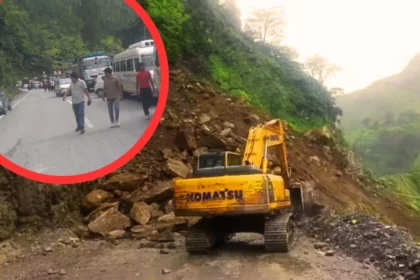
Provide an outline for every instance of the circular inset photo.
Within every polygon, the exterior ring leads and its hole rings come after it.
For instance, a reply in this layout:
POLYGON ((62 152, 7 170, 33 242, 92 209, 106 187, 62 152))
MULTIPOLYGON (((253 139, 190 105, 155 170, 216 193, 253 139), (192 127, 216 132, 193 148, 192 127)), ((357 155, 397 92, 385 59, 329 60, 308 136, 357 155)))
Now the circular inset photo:
POLYGON ((167 57, 162 39, 156 27, 144 9, 135 1, 106 1, 111 7, 105 7, 96 1, 86 3, 83 7, 68 5, 62 22, 57 22, 58 28, 51 24, 44 25, 42 32, 34 33, 32 38, 33 52, 28 50, 27 61, 9 60, 4 69, 11 69, 10 73, 0 73, 7 76, 0 79, 0 165, 26 178, 47 183, 60 184, 79 183, 96 179, 114 171, 129 161, 144 147, 155 131, 163 114, 168 94, 169 75, 167 57), (93 13, 101 16, 90 17, 93 13), (61 30, 57 35, 54 30, 61 30))

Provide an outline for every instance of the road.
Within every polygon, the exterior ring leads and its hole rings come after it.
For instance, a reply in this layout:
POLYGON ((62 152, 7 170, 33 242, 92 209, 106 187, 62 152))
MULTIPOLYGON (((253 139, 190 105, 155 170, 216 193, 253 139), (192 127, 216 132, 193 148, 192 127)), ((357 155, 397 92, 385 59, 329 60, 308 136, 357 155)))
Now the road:
POLYGON ((0 244, 0 269, 3 279, 23 279, 27 280, 38 279, 56 279, 105 280, 109 279, 180 280, 278 280, 302 280, 306 279, 321 280, 334 280, 338 279, 357 280, 381 279, 380 275, 373 267, 364 265, 340 254, 328 257, 321 254, 315 250, 312 240, 301 234, 296 241, 296 245, 289 254, 268 254, 264 253, 262 236, 253 234, 240 234, 223 248, 213 254, 201 256, 187 254, 183 245, 185 240, 181 235, 176 238, 176 249, 168 250, 163 254, 157 249, 138 249, 140 241, 132 240, 119 240, 117 244, 96 240, 88 240, 81 242, 78 246, 68 245, 62 245, 63 241, 71 239, 66 234, 47 233, 41 238, 37 237, 26 240, 24 244, 18 240, 6 241, 0 244), (164 268, 168 274, 162 274, 164 268), (44 252, 48 247, 50 252, 44 252))
POLYGON ((55 93, 37 89, 22 94, 12 102, 13 110, 0 118, 0 153, 15 163, 23 167, 36 172, 51 175, 74 175, 94 171, 118 159, 130 149, 138 140, 144 132, 150 121, 145 120, 141 103, 137 100, 125 100, 120 103, 120 120, 121 126, 117 128, 111 128, 106 103, 92 93, 92 105, 86 108, 86 134, 75 133, 76 123, 71 104, 71 97, 64 103, 61 97, 56 97, 55 93))

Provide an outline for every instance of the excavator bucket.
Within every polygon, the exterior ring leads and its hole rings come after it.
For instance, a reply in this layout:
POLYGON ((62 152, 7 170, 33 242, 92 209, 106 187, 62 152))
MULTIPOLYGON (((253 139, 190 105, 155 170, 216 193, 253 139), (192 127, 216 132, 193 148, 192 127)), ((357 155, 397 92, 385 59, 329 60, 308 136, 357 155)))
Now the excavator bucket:
POLYGON ((290 193, 291 202, 294 215, 297 220, 299 220, 302 216, 305 210, 304 207, 303 191, 301 187, 299 186, 292 188, 289 189, 290 193))

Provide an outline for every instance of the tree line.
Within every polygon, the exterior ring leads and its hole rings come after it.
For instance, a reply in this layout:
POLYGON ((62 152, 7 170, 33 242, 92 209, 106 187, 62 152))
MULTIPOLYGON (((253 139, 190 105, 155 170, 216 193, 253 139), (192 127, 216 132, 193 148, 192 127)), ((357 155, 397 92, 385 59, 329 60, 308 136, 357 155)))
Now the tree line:
POLYGON ((198 75, 205 75, 224 91, 246 100, 255 105, 266 109, 275 116, 281 117, 296 127, 305 128, 321 125, 334 120, 338 114, 342 114, 341 110, 336 107, 330 93, 321 83, 307 72, 304 65, 296 61, 296 51, 289 47, 282 44, 281 40, 274 40, 276 35, 280 36, 282 32, 263 28, 269 28, 282 27, 274 24, 263 24, 265 19, 258 20, 256 11, 253 21, 245 23, 250 27, 244 28, 240 18, 240 13, 233 0, 216 1, 212 0, 195 1, 191 0, 180 1, 176 0, 157 1, 149 0, 136 0, 144 7, 158 27, 164 42, 170 62, 174 63, 178 61, 188 62, 194 73, 198 75), (255 32, 246 32, 251 26, 255 32), (256 33, 257 27, 260 32, 256 33))
POLYGON ((106 0, 91 0, 87 1, 79 0, 3 0, 0 7, 0 87, 6 87, 12 85, 23 76, 34 76, 44 72, 49 72, 57 68, 67 68, 69 62, 73 61, 76 57, 89 52, 104 51, 111 55, 120 52, 129 45, 139 40, 151 37, 140 18, 122 1, 106 0))

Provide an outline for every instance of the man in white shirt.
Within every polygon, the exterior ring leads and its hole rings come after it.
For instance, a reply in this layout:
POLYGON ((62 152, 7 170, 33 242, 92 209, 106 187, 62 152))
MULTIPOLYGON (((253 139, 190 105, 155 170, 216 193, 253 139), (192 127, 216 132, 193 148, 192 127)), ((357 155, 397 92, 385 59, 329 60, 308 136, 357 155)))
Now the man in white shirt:
POLYGON ((84 127, 85 117, 85 94, 88 99, 87 105, 89 106, 92 101, 89 92, 88 92, 86 83, 78 77, 77 73, 73 72, 70 76, 72 82, 67 92, 63 97, 63 101, 66 101, 66 97, 71 94, 72 98, 72 105, 76 120, 77 124, 77 128, 76 128, 75 132, 81 132, 82 135, 85 131, 84 127))

